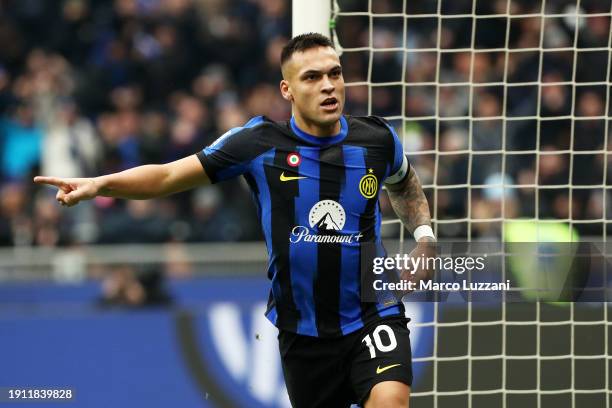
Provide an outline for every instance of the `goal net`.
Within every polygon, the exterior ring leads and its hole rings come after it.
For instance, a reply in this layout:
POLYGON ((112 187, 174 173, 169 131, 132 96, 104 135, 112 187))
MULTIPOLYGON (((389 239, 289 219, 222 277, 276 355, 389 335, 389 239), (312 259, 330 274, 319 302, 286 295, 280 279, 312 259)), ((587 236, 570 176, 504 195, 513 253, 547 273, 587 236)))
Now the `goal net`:
MULTIPOLYGON (((332 3, 332 34, 340 50, 347 90, 347 113, 355 115, 378 115, 387 118, 397 131, 429 199, 435 230, 439 238, 460 239, 529 240, 516 225, 532 225, 549 237, 606 241, 610 227, 608 162, 611 53, 611 0, 338 0, 332 3)), ((413 388, 411 407, 610 407, 610 314, 606 303, 574 303, 556 304, 536 303, 486 305, 471 302, 458 307, 442 303, 431 303, 432 312, 413 322, 413 331, 430 343, 423 351, 415 350, 414 367, 419 374, 413 388)), ((383 199, 386 232, 403 234, 403 229, 383 199)))

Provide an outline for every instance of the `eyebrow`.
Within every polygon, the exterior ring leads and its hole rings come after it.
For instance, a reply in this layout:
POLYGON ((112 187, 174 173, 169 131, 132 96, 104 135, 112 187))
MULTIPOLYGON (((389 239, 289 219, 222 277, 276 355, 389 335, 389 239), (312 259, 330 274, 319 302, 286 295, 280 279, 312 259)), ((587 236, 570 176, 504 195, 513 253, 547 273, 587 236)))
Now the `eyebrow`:
MULTIPOLYGON (((299 76, 302 78, 308 75, 319 75, 323 73, 325 71, 312 69, 307 71, 306 71, 299 76)), ((342 70, 342 69, 341 65, 335 65, 335 66, 331 68, 326 72, 332 72, 338 70, 342 70)))

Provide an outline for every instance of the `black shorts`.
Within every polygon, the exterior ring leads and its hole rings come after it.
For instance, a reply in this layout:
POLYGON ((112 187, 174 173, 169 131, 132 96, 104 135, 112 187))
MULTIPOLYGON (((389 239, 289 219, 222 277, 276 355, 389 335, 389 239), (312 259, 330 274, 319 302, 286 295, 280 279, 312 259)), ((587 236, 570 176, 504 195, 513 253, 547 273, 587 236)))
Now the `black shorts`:
POLYGON ((317 338, 284 331, 279 332, 279 344, 285 381, 293 408, 339 408, 348 407, 353 403, 363 404, 375 384, 385 381, 399 381, 408 385, 412 385, 411 348, 407 324, 409 319, 402 317, 393 317, 379 320, 353 333, 337 338, 317 338))

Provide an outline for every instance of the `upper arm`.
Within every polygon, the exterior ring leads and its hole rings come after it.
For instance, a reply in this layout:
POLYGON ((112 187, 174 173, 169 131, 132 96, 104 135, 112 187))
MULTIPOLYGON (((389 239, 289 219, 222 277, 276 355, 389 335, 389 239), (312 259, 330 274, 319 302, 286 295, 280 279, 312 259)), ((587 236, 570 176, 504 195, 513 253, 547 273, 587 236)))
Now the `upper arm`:
POLYGON ((410 164, 404 152, 402 144, 398 136, 393 127, 386 123, 392 137, 393 147, 393 156, 389 174, 385 181, 386 185, 398 184, 405 180, 410 170, 410 164))
POLYGON ((210 184, 210 180, 196 155, 192 155, 163 165, 166 169, 167 178, 168 194, 186 190, 203 185, 210 184))

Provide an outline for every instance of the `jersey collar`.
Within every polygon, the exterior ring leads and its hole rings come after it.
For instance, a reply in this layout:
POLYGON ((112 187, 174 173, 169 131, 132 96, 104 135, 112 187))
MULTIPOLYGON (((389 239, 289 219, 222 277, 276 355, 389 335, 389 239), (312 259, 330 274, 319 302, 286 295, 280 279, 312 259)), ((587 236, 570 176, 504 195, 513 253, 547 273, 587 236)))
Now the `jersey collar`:
POLYGON ((348 132, 348 124, 346 119, 343 114, 340 118, 341 128, 339 133, 328 137, 320 137, 312 135, 300 129, 297 125, 294 117, 291 117, 290 124, 293 131, 298 137, 310 143, 320 145, 324 145, 336 143, 341 142, 347 136, 348 132))

